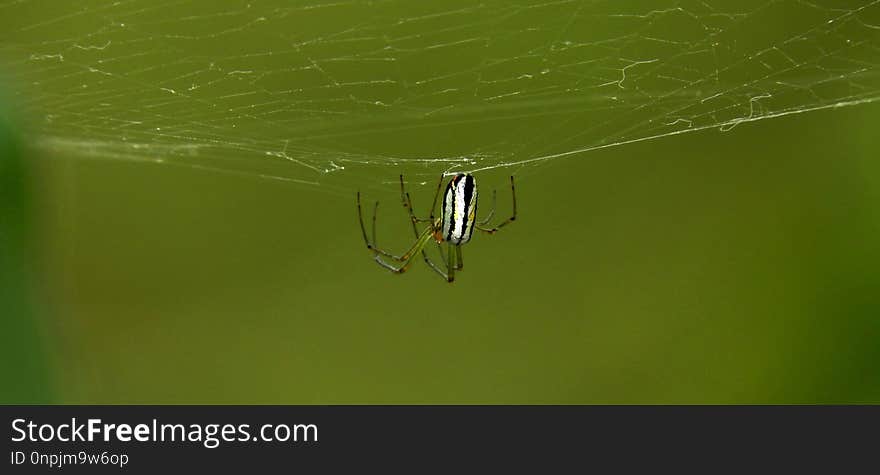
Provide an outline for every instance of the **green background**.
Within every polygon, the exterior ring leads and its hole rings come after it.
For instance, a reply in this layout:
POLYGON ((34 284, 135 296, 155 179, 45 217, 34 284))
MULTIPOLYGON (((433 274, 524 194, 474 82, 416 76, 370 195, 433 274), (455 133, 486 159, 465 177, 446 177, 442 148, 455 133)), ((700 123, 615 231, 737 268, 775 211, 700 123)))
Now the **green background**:
POLYGON ((687 2, 563 2, 557 7, 499 2, 380 2, 317 8, 192 1, 153 9, 143 2, 40 6, 28 1, 0 6, 0 72, 6 92, 0 129, 0 304, 2 308, 2 403, 880 403, 880 118, 877 32, 869 26, 880 14, 868 1, 840 8, 746 2, 724 15, 687 2), (465 268, 449 286, 418 261, 406 275, 391 275, 372 263, 358 229, 354 192, 379 202, 379 242, 400 251, 413 240, 396 188, 398 174, 407 175, 417 212, 425 215, 439 173, 474 169, 484 200, 497 187, 499 218, 510 213, 507 175, 516 175, 519 219, 496 236, 478 235, 464 249, 465 268))

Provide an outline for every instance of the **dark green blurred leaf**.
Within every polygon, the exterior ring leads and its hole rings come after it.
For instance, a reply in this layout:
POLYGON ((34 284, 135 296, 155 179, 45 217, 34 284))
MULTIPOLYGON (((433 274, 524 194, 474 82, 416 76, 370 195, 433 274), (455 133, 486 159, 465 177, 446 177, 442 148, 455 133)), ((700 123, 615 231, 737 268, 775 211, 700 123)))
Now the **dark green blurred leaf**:
POLYGON ((33 250, 27 243, 34 237, 30 229, 32 205, 29 199, 29 189, 19 145, 13 133, 4 105, 0 102, 0 373, 4 382, 0 385, 0 403, 42 403, 50 401, 46 355, 41 329, 32 306, 33 250))

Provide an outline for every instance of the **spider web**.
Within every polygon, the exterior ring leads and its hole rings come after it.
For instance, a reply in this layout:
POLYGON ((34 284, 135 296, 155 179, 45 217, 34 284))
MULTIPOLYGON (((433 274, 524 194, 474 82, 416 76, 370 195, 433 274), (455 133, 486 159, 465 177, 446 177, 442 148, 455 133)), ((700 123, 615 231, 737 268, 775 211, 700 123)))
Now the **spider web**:
POLYGON ((28 129, 30 142, 41 148, 84 158, 146 162, 293 181, 322 189, 348 191, 368 180, 392 184, 399 171, 426 177, 441 172, 535 167, 566 156, 584 157, 593 150, 710 128, 727 131, 742 123, 815 110, 873 102, 880 98, 880 1, 561 1, 539 2, 481 1, 406 2, 401 0, 375 1, 234 2, 121 0, 52 3, 51 8, 31 0, 0 2, 0 63, 17 104, 33 122, 28 129))

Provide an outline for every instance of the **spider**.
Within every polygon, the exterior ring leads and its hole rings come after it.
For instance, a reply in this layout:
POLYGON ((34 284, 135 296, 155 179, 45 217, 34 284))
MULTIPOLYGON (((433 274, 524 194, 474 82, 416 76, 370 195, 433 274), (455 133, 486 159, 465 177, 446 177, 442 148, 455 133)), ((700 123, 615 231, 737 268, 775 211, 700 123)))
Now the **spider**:
POLYGON ((441 217, 435 219, 435 210, 444 176, 441 175, 428 218, 417 218, 414 213, 410 195, 405 189, 403 175, 400 175, 401 204, 408 210, 416 241, 403 255, 397 256, 376 247, 376 217, 379 201, 375 202, 373 211, 372 232, 372 242, 368 239, 363 220, 360 193, 357 193, 358 214, 364 241, 368 250, 374 255, 374 260, 385 269, 398 274, 405 272, 412 263, 417 254, 421 253, 426 263, 439 275, 450 283, 454 281, 455 271, 461 271, 463 267, 461 246, 470 241, 474 228, 492 235, 516 219, 516 201, 513 175, 510 177, 513 211, 511 217, 492 228, 485 227, 494 216, 497 193, 493 190, 493 207, 484 220, 476 221, 477 200, 478 196, 475 178, 469 174, 459 173, 452 177, 445 189, 441 217), (424 248, 432 239, 436 242, 443 261, 443 267, 437 265, 427 254, 424 248), (418 223, 429 222, 429 226, 420 233, 418 229, 418 223), (448 245, 445 253, 442 245, 443 241, 448 245), (396 262, 397 266, 386 261, 386 259, 396 262))

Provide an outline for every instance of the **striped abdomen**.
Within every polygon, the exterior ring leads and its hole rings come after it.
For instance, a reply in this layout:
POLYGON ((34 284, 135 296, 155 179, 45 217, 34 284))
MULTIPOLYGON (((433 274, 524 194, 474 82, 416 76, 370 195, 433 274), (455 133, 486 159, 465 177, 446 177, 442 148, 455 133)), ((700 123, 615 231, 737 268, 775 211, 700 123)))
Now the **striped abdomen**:
POLYGON ((468 174, 456 174, 448 184, 445 191, 442 206, 442 231, 444 240, 456 245, 467 243, 471 238, 475 223, 477 203, 477 190, 474 177, 468 174))

